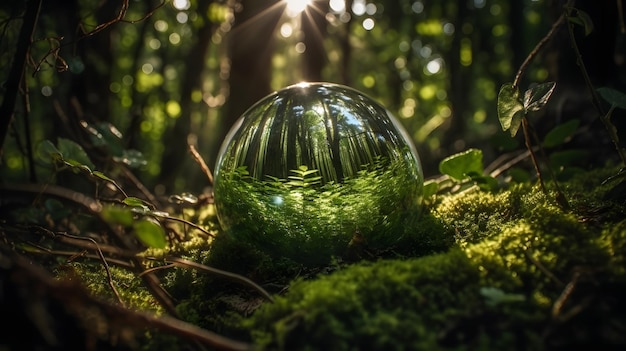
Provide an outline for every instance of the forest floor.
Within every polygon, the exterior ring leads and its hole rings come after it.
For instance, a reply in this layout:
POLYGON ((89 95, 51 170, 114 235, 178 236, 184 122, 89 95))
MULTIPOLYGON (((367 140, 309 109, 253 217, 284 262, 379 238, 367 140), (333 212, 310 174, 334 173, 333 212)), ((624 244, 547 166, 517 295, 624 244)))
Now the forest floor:
MULTIPOLYGON (((626 348, 626 201, 626 190, 620 181, 604 182, 618 171, 614 168, 581 174, 561 184, 571 208, 565 210, 556 204, 554 193, 529 184, 515 184, 492 193, 473 188, 460 193, 441 195, 429 202, 413 235, 402 238, 395 247, 375 253, 364 246, 357 252, 324 266, 306 267, 283 258, 271 256, 219 233, 215 239, 191 235, 162 253, 151 249, 139 255, 155 273, 174 310, 168 310, 147 286, 145 275, 113 253, 105 267, 94 250, 65 257, 58 241, 47 253, 16 242, 15 236, 43 237, 44 227, 1 222, 4 241, 0 257, 2 291, 0 312, 12 319, 10 327, 0 330, 0 349, 60 349, 73 346, 83 349, 120 349, 177 350, 200 349, 203 343, 211 349, 321 350, 556 350, 574 349, 615 350, 626 348), (33 337, 25 340, 17 330, 30 330, 33 337), (186 321, 180 325, 166 311, 186 321)), ((187 212, 185 216, 207 227, 215 227, 214 210, 206 208, 187 212)))

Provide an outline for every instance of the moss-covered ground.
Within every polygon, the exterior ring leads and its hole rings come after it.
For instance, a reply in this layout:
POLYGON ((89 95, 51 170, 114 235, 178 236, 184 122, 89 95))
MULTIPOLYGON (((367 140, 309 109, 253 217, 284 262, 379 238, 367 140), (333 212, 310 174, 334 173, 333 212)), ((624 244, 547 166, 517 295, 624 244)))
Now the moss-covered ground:
MULTIPOLYGON (((247 341, 264 350, 568 350, 572 349, 619 350, 626 348, 626 202, 626 196, 614 182, 601 183, 617 170, 613 169, 581 175, 561 185, 571 207, 565 210, 555 204, 553 192, 546 194, 537 186, 526 184, 511 185, 496 192, 473 190, 440 196, 430 203, 412 232, 394 247, 383 251, 370 251, 366 244, 322 267, 304 267, 289 260, 270 256, 221 234, 210 244, 198 245, 183 253, 188 259, 248 277, 272 294, 275 301, 269 302, 253 289, 217 276, 189 269, 177 268, 165 271, 164 281, 184 319, 199 326, 239 340, 247 341)), ((151 335, 145 349, 184 349, 184 345, 160 335, 151 335)))

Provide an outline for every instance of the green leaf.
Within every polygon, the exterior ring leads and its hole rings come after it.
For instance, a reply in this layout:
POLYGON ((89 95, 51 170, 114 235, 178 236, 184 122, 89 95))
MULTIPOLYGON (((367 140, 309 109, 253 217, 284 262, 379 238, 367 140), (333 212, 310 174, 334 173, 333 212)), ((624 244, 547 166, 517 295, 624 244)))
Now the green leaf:
POLYGON ((597 93, 606 101, 613 106, 623 109, 626 109, 626 94, 614 89, 607 87, 601 87, 596 89, 597 93))
POLYGON ((114 183, 115 183, 115 181, 101 172, 99 171, 93 171, 92 174, 96 177, 109 182, 114 183))
POLYGON ((102 211, 102 216, 104 220, 110 223, 119 224, 125 226, 129 226, 133 224, 134 220, 134 215, 132 211, 128 208, 121 207, 117 206, 105 206, 102 211))
POLYGON ((48 140, 44 140, 38 144, 37 149, 37 154, 40 160, 49 165, 57 161, 61 161, 63 158, 62 154, 52 142, 48 140))
POLYGON ((147 205, 146 206, 144 201, 138 198, 134 197, 126 197, 122 202, 127 205, 129 206, 143 209, 145 211, 149 211, 149 207, 147 205))
POLYGON ((483 173, 482 151, 478 149, 469 149, 465 151, 448 157, 441 161, 439 165, 439 169, 442 174, 445 174, 456 180, 462 180, 468 178, 472 174, 482 175, 483 173))
POLYGON ((523 105, 527 112, 538 111, 542 109, 546 105, 556 86, 556 82, 548 82, 539 84, 525 91, 523 105))
POLYGON ((166 247, 167 243, 165 232, 159 222, 153 218, 147 217, 133 223, 134 232, 138 239, 142 242, 149 247, 154 248, 162 249, 166 247))
POLYGON ((95 166, 90 159, 87 154, 81 146, 75 142, 71 140, 63 138, 59 138, 57 142, 57 147, 65 161, 71 162, 74 166, 83 165, 90 169, 94 169, 95 166))
POLYGON ((544 148, 549 148, 557 146, 562 144, 570 137, 571 137, 578 127, 581 121, 574 119, 559 125, 554 128, 547 133, 544 139, 543 144, 544 148))
POLYGON ((78 161, 73 159, 65 159, 64 162, 69 167, 73 168, 73 171, 77 172, 79 171, 83 171, 87 173, 92 173, 91 169, 86 165, 85 165, 78 161))
POLYGON ((524 107, 519 99, 519 91, 513 87, 513 83, 505 83, 499 91, 497 104, 499 121, 500 121, 503 131, 509 130, 512 136, 516 135, 518 130, 525 115, 524 107))
POLYGON ((573 9, 577 13, 573 16, 568 16, 568 20, 573 23, 584 27, 585 37, 592 33, 594 29, 594 25, 592 20, 588 13, 584 11, 577 9, 573 9))

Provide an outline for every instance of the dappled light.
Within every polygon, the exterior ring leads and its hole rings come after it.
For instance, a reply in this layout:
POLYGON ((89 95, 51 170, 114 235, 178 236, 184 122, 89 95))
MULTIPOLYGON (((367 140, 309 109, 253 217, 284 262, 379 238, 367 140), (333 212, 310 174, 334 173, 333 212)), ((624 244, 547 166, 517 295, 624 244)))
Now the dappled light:
POLYGON ((621 0, 588 1, 508 0, 72 0, 0 0, 0 309, 7 325, 0 329, 0 350, 278 350, 517 350, 626 349, 626 220, 626 8, 621 0))

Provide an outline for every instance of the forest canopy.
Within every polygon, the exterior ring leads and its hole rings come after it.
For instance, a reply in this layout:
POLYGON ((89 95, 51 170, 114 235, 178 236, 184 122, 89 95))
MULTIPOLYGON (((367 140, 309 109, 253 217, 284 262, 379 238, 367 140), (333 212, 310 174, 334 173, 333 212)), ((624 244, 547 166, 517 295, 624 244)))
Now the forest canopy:
MULTIPOLYGON (((2 175, 5 180, 46 180, 50 175, 35 162, 38 145, 45 140, 65 138, 79 142, 93 136, 94 128, 104 128, 116 142, 92 147, 124 161, 151 190, 163 195, 181 191, 200 191, 208 185, 187 151, 189 145, 194 145, 212 168, 226 132, 243 111, 268 93, 299 81, 325 81, 349 85, 375 98, 401 120, 418 148, 427 177, 436 175, 439 160, 474 146, 482 149, 489 163, 499 154, 524 148, 521 138, 509 138, 499 127, 496 100, 501 84, 512 81, 522 62, 559 17, 564 4, 558 1, 414 1, 158 1, 127 1, 43 1, 32 26, 32 35, 23 37, 20 31, 33 20, 27 6, 36 6, 37 1, 8 2, 2 5, 2 80, 5 95, 3 121, 8 127, 2 155, 2 175), (19 95, 12 104, 6 91, 19 95), (23 79, 14 80, 24 66, 23 79)), ((547 112, 531 116, 540 134, 569 119, 579 119, 585 127, 597 123, 582 78, 564 25, 530 64, 520 83, 521 88, 548 81, 559 82, 547 112)), ((619 89, 622 84, 621 37, 615 1, 591 5, 588 1, 578 5, 595 25, 588 34, 580 24, 573 28, 584 60, 595 87, 608 86, 619 89)), ((111 166, 101 154, 96 168, 105 171, 111 166)))

